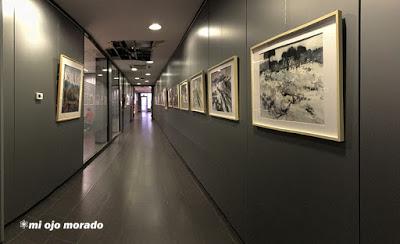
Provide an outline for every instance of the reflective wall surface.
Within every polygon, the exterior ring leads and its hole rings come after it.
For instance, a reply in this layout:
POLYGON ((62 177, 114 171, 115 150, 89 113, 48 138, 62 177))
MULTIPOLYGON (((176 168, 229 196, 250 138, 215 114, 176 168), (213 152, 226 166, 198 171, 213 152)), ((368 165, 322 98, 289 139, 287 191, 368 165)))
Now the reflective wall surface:
POLYGON ((111 71, 110 80, 111 86, 111 90, 110 92, 111 96, 110 113, 112 133, 112 138, 113 138, 119 134, 120 130, 120 105, 121 107, 120 100, 120 80, 119 73, 115 66, 111 65, 110 67, 111 71))
POLYGON ((108 141, 107 128, 108 128, 107 115, 108 108, 107 101, 107 72, 108 70, 107 65, 107 60, 95 46, 86 37, 85 39, 84 88, 84 109, 83 107, 84 115, 84 163, 88 160, 104 147, 108 141))

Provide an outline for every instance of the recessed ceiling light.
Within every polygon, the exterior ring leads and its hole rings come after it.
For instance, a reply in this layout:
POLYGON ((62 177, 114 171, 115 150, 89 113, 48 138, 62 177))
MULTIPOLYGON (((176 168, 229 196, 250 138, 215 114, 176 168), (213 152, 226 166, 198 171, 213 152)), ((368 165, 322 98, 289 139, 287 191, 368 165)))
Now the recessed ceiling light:
POLYGON ((99 77, 102 77, 104 75, 102 74, 98 74, 99 77))
POLYGON ((133 78, 136 80, 137 80, 141 79, 138 77, 133 78))
POLYGON ((132 67, 131 70, 133 71, 137 71, 138 69, 134 67, 132 67))
POLYGON ((162 28, 160 24, 156 23, 154 23, 150 25, 149 28, 151 30, 156 31, 161 29, 162 28))
POLYGON ((145 62, 148 64, 153 64, 155 62, 151 60, 150 60, 145 62))
POLYGON ((104 72, 107 72, 107 69, 105 68, 101 70, 104 72))
POLYGON ((141 85, 141 83, 137 83, 137 85, 141 85))
POLYGON ((151 73, 147 73, 144 75, 148 76, 151 76, 151 73))
POLYGON ((114 80, 118 80, 119 78, 118 77, 114 77, 114 80))
POLYGON ((150 81, 148 80, 144 81, 147 83, 150 81))

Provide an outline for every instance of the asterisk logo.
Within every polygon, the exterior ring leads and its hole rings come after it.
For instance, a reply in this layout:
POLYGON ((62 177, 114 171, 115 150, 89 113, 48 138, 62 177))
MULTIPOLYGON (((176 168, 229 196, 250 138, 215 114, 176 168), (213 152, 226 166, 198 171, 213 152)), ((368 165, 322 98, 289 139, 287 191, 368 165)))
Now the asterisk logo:
POLYGON ((23 221, 20 221, 20 228, 24 229, 28 228, 29 223, 25 220, 21 220, 23 221))

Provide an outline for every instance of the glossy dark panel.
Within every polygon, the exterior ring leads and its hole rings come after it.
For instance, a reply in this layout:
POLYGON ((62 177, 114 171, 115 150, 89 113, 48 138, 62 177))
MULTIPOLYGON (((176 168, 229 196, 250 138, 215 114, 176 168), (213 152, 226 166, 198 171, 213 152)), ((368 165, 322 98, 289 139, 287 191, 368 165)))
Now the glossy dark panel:
POLYGON ((239 243, 199 187, 158 126, 151 119, 151 113, 138 113, 135 118, 132 129, 128 129, 116 139, 114 143, 108 148, 86 168, 76 175, 44 201, 21 218, 30 221, 45 220, 54 220, 64 222, 91 222, 96 220, 104 224, 104 230, 60 230, 51 232, 43 231, 20 230, 18 221, 12 223, 6 229, 6 243, 53 243, 57 240, 70 243, 161 243, 165 244, 174 243, 239 243))
POLYGON ((7 143, 14 140, 14 151, 5 153, 12 153, 14 158, 6 162, 6 188, 5 205, 6 223, 28 209, 48 194, 81 167, 83 151, 83 118, 56 124, 55 117, 57 90, 58 66, 60 54, 65 54, 83 64, 83 34, 68 20, 45 1, 31 1, 17 6, 15 10, 15 29, 14 44, 9 42, 4 44, 9 48, 14 50, 15 68, 6 72, 15 72, 14 87, 7 91, 14 94, 15 98, 13 138, 7 138, 7 143), (40 102, 35 101, 35 92, 44 92, 44 100, 40 102))
POLYGON ((267 39, 338 9, 343 11, 345 30, 344 42, 346 47, 345 58, 345 119, 346 137, 344 143, 337 143, 309 137, 289 134, 254 127, 249 124, 249 135, 247 173, 247 203, 248 243, 255 243, 265 242, 272 243, 356 243, 358 239, 358 174, 359 170, 358 119, 359 98, 358 55, 358 1, 333 1, 323 2, 315 0, 291 1, 280 1, 252 0, 247 3, 248 48, 267 39))
POLYGON ((398 146, 400 141, 400 117, 398 113, 400 102, 399 92, 400 88, 398 71, 400 64, 399 56, 400 52, 399 46, 400 36, 397 25, 400 19, 399 13, 400 6, 398 1, 390 0, 379 2, 368 0, 363 0, 361 7, 361 34, 361 146, 361 169, 360 173, 361 181, 361 244, 400 243, 400 233, 397 228, 400 224, 400 172, 400 155, 398 146))
POLYGON ((324 2, 313 0, 296 1, 286 0, 237 0, 233 1, 209 0, 190 30, 188 35, 165 70, 169 76, 161 76, 162 87, 170 87, 194 72, 196 64, 200 64, 206 69, 233 55, 239 55, 240 86, 240 119, 238 123, 194 113, 190 113, 156 106, 156 118, 169 138, 243 239, 248 243, 354 243, 358 241, 358 208, 359 136, 358 115, 359 111, 358 42, 358 0, 324 2), (249 57, 249 48, 257 43, 331 12, 340 8, 344 13, 345 34, 345 110, 346 142, 340 143, 257 128, 251 125, 249 57), (200 28, 208 21, 208 38, 200 37, 200 28))
POLYGON ((202 70, 206 71, 209 67, 219 63, 235 55, 239 56, 239 63, 240 121, 236 122, 210 117, 206 115, 173 109, 166 110, 159 106, 155 107, 156 118, 172 143, 193 171, 233 225, 237 230, 244 231, 244 163, 246 159, 246 125, 247 115, 246 110, 247 104, 246 95, 246 21, 245 14, 246 2, 241 0, 233 0, 228 3, 224 1, 208 1, 197 18, 181 46, 175 53, 173 58, 164 71, 170 75, 161 77, 162 87, 171 87, 186 79, 202 70))

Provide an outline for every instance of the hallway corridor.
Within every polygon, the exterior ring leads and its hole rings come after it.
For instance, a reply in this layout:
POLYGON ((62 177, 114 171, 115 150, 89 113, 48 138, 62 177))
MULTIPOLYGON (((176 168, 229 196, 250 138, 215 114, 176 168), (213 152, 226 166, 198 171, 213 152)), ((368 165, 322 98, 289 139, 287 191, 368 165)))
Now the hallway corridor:
POLYGON ((63 185, 23 216, 7 226, 5 230, 6 243, 124 243, 157 244, 180 243, 188 244, 193 243, 238 243, 234 235, 197 184, 156 123, 152 121, 150 113, 145 113, 136 117, 129 130, 120 135, 108 148, 82 171, 75 175, 63 185), (48 230, 21 230, 19 221, 23 220, 32 221, 81 222, 89 222, 98 221, 104 224, 103 230, 53 230, 50 235, 48 230))

